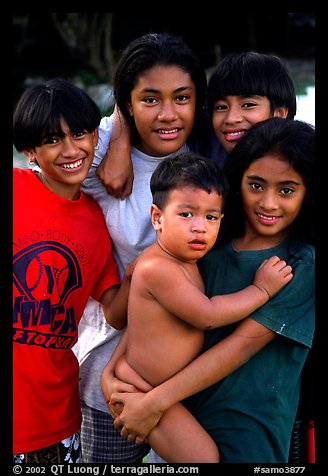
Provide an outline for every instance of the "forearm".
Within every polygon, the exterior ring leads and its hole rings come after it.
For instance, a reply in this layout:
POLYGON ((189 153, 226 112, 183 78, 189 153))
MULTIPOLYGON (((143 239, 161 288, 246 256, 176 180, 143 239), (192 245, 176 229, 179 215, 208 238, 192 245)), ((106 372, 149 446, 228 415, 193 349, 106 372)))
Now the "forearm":
POLYGON ((127 322, 127 309, 128 295, 130 286, 123 281, 115 297, 110 303, 102 304, 106 321, 110 325, 116 329, 120 329, 124 328, 127 322))
POLYGON ((127 311, 128 299, 130 288, 132 274, 134 263, 130 263, 126 269, 120 286, 113 291, 112 289, 107 290, 102 296, 100 301, 103 308, 104 313, 106 321, 108 324, 117 329, 122 329, 126 325, 127 321, 127 311))
POLYGON ((111 117, 112 123, 112 129, 111 140, 103 159, 97 170, 97 174, 109 193, 117 198, 124 198, 132 192, 133 174, 133 169, 131 159, 131 130, 125 119, 116 106, 111 117))
POLYGON ((208 326, 207 328, 224 326, 238 321, 248 316, 257 309, 269 300, 269 296, 266 291, 252 284, 238 292, 230 294, 212 297, 210 300, 215 309, 213 324, 213 326, 208 326))

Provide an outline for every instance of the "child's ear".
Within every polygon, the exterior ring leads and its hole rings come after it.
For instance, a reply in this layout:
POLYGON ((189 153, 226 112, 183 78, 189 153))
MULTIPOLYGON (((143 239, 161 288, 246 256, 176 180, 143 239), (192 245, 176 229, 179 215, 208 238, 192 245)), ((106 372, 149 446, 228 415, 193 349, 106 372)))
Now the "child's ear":
POLYGON ((23 153, 28 160, 29 165, 32 165, 36 162, 36 158, 34 153, 33 150, 24 150, 23 153))
POLYGON ((286 107, 279 107, 275 109, 274 112, 273 116, 276 117, 287 118, 288 112, 288 108, 286 107))
POLYGON ((93 132, 93 137, 94 147, 96 147, 98 143, 99 131, 97 127, 93 132))
POLYGON ((127 108, 127 109, 131 117, 133 117, 134 113, 133 112, 133 108, 131 103, 129 102, 126 104, 127 108))
POLYGON ((154 228, 156 231, 160 231, 161 230, 162 220, 162 212, 160 208, 157 205, 153 204, 152 203, 150 211, 152 224, 154 228))

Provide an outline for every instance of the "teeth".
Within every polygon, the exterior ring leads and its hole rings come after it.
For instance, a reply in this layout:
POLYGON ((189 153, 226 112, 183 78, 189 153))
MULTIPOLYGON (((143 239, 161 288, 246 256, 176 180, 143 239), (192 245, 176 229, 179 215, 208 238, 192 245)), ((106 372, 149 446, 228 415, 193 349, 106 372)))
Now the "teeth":
POLYGON ((83 159, 79 160, 73 163, 67 164, 61 164, 61 167, 65 169, 73 169, 78 167, 82 164, 83 160, 81 160, 83 159))
POLYGON ((245 133, 242 131, 238 131, 240 132, 232 132, 226 133, 227 136, 231 136, 233 137, 242 135, 245 133))
POLYGON ((173 129, 171 130, 158 130, 158 133, 165 134, 169 134, 178 132, 178 129, 173 129))
POLYGON ((258 212, 258 216, 264 219, 268 220, 272 220, 272 221, 277 219, 277 217, 267 216, 263 215, 259 213, 258 212))

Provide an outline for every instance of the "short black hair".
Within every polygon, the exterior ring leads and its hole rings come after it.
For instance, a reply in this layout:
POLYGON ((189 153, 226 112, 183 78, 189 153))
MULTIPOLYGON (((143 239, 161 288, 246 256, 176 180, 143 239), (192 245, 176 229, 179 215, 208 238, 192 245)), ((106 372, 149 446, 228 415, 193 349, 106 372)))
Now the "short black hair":
POLYGON ((66 80, 61 78, 55 78, 44 83, 33 86, 25 90, 19 100, 14 111, 13 124, 13 141, 14 145, 18 151, 29 150, 42 145, 43 139, 54 133, 63 134, 61 121, 64 120, 72 132, 80 132, 84 130, 91 132, 98 127, 101 119, 101 114, 99 109, 95 102, 90 98, 88 94, 78 87, 66 80))
POLYGON ((169 192, 172 190, 191 185, 204 190, 210 193, 214 190, 223 198, 223 204, 228 187, 226 179, 222 170, 220 170, 214 162, 196 153, 189 151, 178 155, 174 157, 168 157, 162 160, 156 168, 151 177, 150 186, 153 198, 153 202, 161 209, 165 206, 169 192))
POLYGON ((270 102, 271 112, 280 107, 286 107, 288 110, 287 118, 293 119, 296 113, 296 94, 294 84, 285 61, 279 56, 261 53, 254 51, 247 52, 232 53, 223 58, 214 71, 209 81, 207 93, 207 103, 210 114, 212 115, 214 104, 219 100, 227 96, 234 96, 257 95, 267 97, 270 102))

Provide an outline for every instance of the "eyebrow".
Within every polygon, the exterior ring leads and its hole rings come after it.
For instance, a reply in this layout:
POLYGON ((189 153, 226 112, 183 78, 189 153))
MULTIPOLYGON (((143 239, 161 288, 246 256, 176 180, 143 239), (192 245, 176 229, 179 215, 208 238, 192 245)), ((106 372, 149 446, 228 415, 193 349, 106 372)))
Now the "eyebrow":
MULTIPOLYGON (((177 208, 180 209, 189 209, 194 210, 198 208, 197 206, 194 206, 188 203, 179 203, 178 205, 177 203, 177 208)), ((213 212, 222 213, 222 209, 220 208, 213 208, 206 210, 209 214, 209 212, 213 212)))
MULTIPOLYGON (((183 92, 187 90, 190 90, 190 92, 193 88, 189 86, 183 86, 178 88, 173 91, 175 93, 183 92)), ((146 93, 159 93, 160 91, 160 90, 153 88, 149 87, 151 88, 145 88, 141 90, 141 92, 146 93)))
MULTIPOLYGON (((280 185, 302 185, 302 183, 292 180, 287 180, 279 182, 280 185)), ((251 180, 257 180, 261 182, 266 182, 268 181, 259 176, 255 175, 250 175, 246 177, 251 180)))
POLYGON ((240 94, 242 95, 237 95, 238 97, 243 99, 248 98, 261 98, 266 97, 258 94, 240 94))

